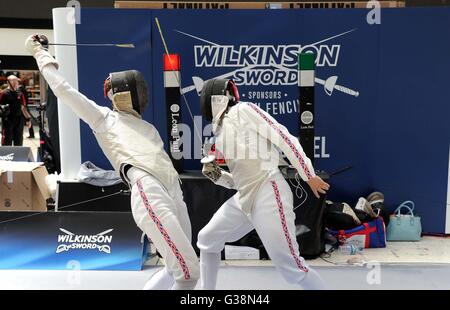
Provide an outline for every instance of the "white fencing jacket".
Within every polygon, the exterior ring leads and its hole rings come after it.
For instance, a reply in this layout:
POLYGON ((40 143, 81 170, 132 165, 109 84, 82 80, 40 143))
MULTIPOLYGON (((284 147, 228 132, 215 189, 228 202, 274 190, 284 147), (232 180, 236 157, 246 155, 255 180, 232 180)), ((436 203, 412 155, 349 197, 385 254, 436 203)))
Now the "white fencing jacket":
POLYGON ((222 153, 232 176, 233 182, 233 188, 237 189, 240 195, 240 203, 243 211, 249 215, 252 211, 255 199, 259 190, 269 177, 279 172, 280 151, 284 153, 290 162, 296 169, 303 180, 307 181, 316 176, 311 161, 305 154, 297 138, 291 135, 286 128, 277 122, 274 118, 254 104, 247 102, 241 102, 230 108, 218 122, 214 124, 216 140, 216 149, 222 153))
POLYGON ((47 64, 40 70, 54 93, 62 103, 67 105, 85 122, 90 126, 100 146, 115 170, 125 181, 129 182, 128 178, 123 173, 122 168, 128 164, 149 173, 159 180, 168 191, 173 190, 175 184, 178 180, 178 174, 174 168, 170 159, 164 149, 164 145, 158 132, 154 126, 143 120, 125 112, 114 111, 109 108, 98 105, 72 87, 57 70, 54 64, 47 64))

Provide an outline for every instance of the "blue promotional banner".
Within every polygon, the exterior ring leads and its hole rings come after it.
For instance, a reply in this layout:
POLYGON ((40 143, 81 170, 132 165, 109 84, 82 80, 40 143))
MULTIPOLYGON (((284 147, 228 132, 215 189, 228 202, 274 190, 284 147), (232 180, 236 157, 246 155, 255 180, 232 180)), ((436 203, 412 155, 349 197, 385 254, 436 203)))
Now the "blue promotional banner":
POLYGON ((6 212, 1 215, 0 234, 0 269, 26 269, 75 270, 141 270, 144 262, 144 245, 141 241, 142 232, 137 228, 129 212, 52 212, 42 213, 6 212))
MULTIPOLYGON (((238 86, 243 100, 256 103, 289 129, 293 135, 298 135, 298 120, 297 53, 310 52, 316 55, 315 104, 315 168, 331 172, 348 165, 354 167, 349 171, 330 180, 332 188, 329 196, 331 200, 355 203, 359 197, 376 190, 385 193, 387 208, 392 209, 404 200, 413 200, 422 219, 425 232, 444 232, 449 158, 450 125, 447 120, 450 110, 445 93, 447 74, 450 68, 450 42, 441 38, 442 29, 450 29, 450 9, 386 9, 381 11, 381 24, 367 24, 368 9, 338 10, 331 9, 303 10, 227 10, 221 11, 131 10, 106 10, 82 9, 81 24, 77 25, 77 43, 134 43, 135 49, 78 47, 78 74, 80 91, 100 104, 110 105, 102 94, 102 83, 109 72, 130 69, 142 70, 151 87, 151 105, 144 118, 156 126, 165 141, 167 136, 167 124, 163 75, 163 60, 164 48, 154 19, 158 18, 170 53, 181 55, 181 87, 185 97, 181 101, 185 158, 184 169, 200 169, 201 146, 205 138, 211 136, 211 127, 200 117, 198 92, 206 80, 216 77, 233 78, 238 86), (189 109, 196 120, 194 125, 189 109)), ((87 126, 82 125, 82 158, 105 168, 110 167, 87 126)))

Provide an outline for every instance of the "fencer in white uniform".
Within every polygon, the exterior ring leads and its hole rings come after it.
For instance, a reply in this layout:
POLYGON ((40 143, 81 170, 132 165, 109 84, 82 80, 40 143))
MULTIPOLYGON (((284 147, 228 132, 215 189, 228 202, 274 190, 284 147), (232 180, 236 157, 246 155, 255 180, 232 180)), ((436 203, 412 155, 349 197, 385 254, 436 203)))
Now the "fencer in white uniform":
POLYGON ((329 189, 329 185, 316 175, 310 160, 304 153, 298 140, 290 134, 288 130, 267 113, 254 104, 246 102, 239 102, 239 94, 236 86, 232 80, 214 79, 208 81, 203 87, 200 101, 202 114, 207 120, 212 121, 216 150, 222 153, 230 172, 225 171, 216 164, 213 158, 203 157, 203 173, 215 183, 224 187, 236 189, 237 193, 223 204, 210 221, 199 233, 197 245, 201 251, 200 260, 201 288, 206 289, 214 289, 216 285, 221 252, 227 242, 234 242, 255 229, 276 268, 287 281, 298 285, 304 289, 324 289, 325 285, 318 273, 306 264, 300 254, 295 232, 295 214, 293 210, 293 197, 290 187, 279 170, 280 150, 284 153, 303 179, 307 182, 316 196, 329 189))
POLYGON ((116 171, 131 188, 131 205, 133 217, 137 225, 151 240, 165 261, 165 267, 150 278, 143 289, 194 289, 199 277, 199 269, 198 258, 191 244, 191 226, 179 181, 178 175, 164 149, 163 143, 155 127, 142 119, 141 115, 147 104, 147 85, 141 73, 134 70, 111 73, 105 81, 105 94, 112 102, 113 109, 98 105, 72 87, 59 72, 57 62, 42 44, 43 36, 32 35, 26 41, 26 48, 36 59, 39 69, 60 102, 67 105, 85 122, 90 126, 100 146, 116 171))

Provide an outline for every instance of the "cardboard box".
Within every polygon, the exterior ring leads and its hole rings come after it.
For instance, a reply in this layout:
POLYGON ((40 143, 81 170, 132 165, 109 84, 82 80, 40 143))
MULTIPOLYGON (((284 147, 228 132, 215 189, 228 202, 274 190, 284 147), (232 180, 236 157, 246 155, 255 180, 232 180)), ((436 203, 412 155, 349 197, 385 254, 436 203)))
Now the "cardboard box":
POLYGON ((46 168, 41 163, 15 162, 0 161, 0 211, 47 211, 46 200, 51 197, 44 178, 48 175, 46 168))
MULTIPOLYGON (((115 8, 135 8, 158 9, 267 9, 271 8, 294 9, 321 8, 366 8, 368 1, 300 1, 290 2, 272 1, 244 2, 210 1, 115 1, 115 8)), ((405 0, 401 1, 379 1, 381 8, 390 8, 405 7, 405 0)))
POLYGON ((239 246, 225 245, 225 259, 228 260, 259 260, 260 258, 260 250, 252 247, 244 246, 239 246))

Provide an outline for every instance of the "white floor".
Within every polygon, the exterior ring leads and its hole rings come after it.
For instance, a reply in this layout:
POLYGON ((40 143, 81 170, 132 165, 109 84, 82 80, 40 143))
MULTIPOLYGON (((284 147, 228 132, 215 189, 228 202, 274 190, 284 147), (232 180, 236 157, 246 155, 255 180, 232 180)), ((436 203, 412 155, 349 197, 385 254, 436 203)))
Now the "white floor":
MULTIPOLYGON (((315 268, 325 280, 329 289, 350 290, 367 289, 450 289, 450 238, 426 237, 421 242, 409 243, 388 243, 388 247, 384 249, 367 249, 359 255, 348 256, 334 253, 329 257, 308 261, 309 265, 315 268)), ((0 270, 0 289, 5 290, 9 289, 76 290, 140 290, 151 275, 162 267, 162 262, 153 260, 148 262, 143 271, 54 271, 0 270)), ((270 261, 222 261, 218 277, 218 289, 228 290, 239 289, 251 289, 255 290, 266 289, 279 289, 286 290, 298 288, 285 282, 277 272, 270 261)))
MULTIPOLYGON (((388 242, 386 248, 372 249, 366 249, 359 255, 351 256, 337 255, 335 254, 327 260, 332 262, 335 264, 357 264, 374 261, 384 264, 450 264, 450 237, 436 237, 424 236, 420 242, 388 242)), ((311 265, 316 266, 327 266, 331 264, 321 259, 317 259, 310 262, 311 265)))
MULTIPOLYGON (((381 289, 441 289, 450 289, 450 265, 430 265, 381 265, 378 271, 371 268, 352 266, 316 267, 316 269, 327 283, 329 289, 348 290, 368 289, 372 290, 381 289)), ((40 271, 8 270, 0 271, 0 290, 14 289, 23 290, 33 289, 44 290, 140 290, 151 275, 162 267, 147 267, 142 271, 137 272, 127 271, 40 271)), ((297 287, 286 283, 272 266, 221 266, 218 277, 218 284, 217 289, 228 290, 235 290, 239 289, 248 290, 283 290, 298 289, 297 287)))
POLYGON ((34 159, 36 160, 37 156, 37 150, 39 146, 40 142, 39 135, 39 128, 38 126, 34 126, 35 138, 31 139, 27 138, 29 136, 29 132, 28 128, 25 127, 24 129, 23 140, 23 146, 30 147, 32 151, 34 159))

